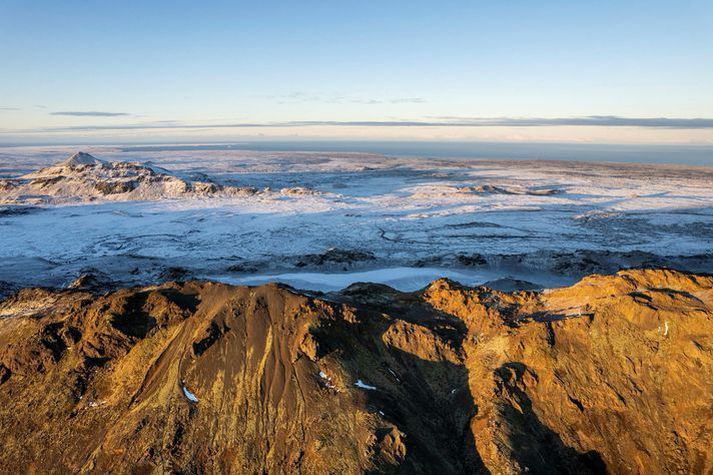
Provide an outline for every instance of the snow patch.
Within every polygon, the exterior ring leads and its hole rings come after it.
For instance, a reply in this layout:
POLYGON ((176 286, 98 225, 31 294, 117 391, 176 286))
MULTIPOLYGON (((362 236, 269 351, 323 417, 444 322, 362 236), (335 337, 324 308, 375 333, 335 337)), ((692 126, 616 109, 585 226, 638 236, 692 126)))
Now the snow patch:
POLYGON ((188 390, 184 383, 183 385, 182 383, 182 389, 185 397, 190 401, 194 403, 198 403, 199 401, 197 397, 192 392, 188 390))
POLYGON ((320 370, 319 373, 320 378, 324 381, 324 385, 329 389, 335 390, 336 392, 340 392, 340 391, 333 383, 331 377, 330 377, 324 372, 320 370))
POLYGON ((87 153, 81 151, 74 154, 66 160, 58 164, 58 166, 68 167, 71 168, 79 166, 95 166, 97 165, 104 166, 108 165, 108 162, 98 159, 87 153))
MULTIPOLYGON (((667 337, 669 329, 668 321, 665 321, 663 328, 663 336, 666 337, 667 337)), ((660 334, 662 333, 662 327, 659 325, 657 329, 657 333, 660 334)))
POLYGON ((378 389, 374 386, 367 384, 360 379, 356 379, 358 380, 353 384, 357 387, 367 390, 375 390, 378 389))

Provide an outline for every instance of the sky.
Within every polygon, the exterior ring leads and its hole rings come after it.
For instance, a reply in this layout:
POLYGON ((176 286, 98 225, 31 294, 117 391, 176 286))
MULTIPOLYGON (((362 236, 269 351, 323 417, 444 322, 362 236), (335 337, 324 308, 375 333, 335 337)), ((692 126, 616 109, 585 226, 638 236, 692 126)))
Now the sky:
POLYGON ((220 141, 263 138, 536 141, 619 143, 713 143, 713 3, 709 0, 546 1, 397 1, 150 1, 0 0, 0 143, 62 143, 86 141, 113 143, 152 141, 220 141))

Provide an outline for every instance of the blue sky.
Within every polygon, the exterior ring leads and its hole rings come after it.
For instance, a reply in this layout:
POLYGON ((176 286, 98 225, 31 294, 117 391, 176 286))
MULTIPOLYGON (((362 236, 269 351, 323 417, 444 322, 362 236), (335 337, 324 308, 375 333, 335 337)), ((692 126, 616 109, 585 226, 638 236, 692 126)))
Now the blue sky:
POLYGON ((1 0, 0 11, 0 141, 90 137, 118 141, 151 137, 205 140, 253 137, 397 138, 643 142, 713 142, 713 122, 685 120, 713 118, 713 1, 487 1, 412 1, 118 2, 1 0), (581 120, 591 116, 616 116, 616 120, 581 120), (675 119, 679 122, 650 122, 655 118, 675 119))

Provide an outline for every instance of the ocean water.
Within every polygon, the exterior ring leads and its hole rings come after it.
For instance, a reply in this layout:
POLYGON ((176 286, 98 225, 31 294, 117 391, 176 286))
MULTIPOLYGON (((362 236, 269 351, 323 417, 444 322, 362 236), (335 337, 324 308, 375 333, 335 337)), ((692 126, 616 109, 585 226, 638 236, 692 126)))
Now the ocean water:
POLYGON ((713 166, 713 145, 645 145, 546 143, 525 143, 442 141, 251 141, 247 142, 200 144, 145 144, 124 146, 121 150, 129 152, 211 150, 302 151, 329 152, 353 152, 378 153, 393 156, 406 156, 432 158, 467 159, 547 160, 564 160, 571 161, 670 164, 706 166, 713 166))

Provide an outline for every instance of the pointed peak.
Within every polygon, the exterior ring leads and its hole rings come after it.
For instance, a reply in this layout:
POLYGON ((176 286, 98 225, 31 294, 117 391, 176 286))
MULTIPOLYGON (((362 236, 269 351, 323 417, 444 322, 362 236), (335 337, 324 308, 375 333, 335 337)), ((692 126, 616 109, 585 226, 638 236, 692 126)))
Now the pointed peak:
POLYGON ((99 165, 103 166, 109 164, 102 160, 96 158, 90 154, 80 151, 74 154, 66 160, 57 165, 66 166, 71 168, 90 165, 91 166, 95 166, 99 165))

